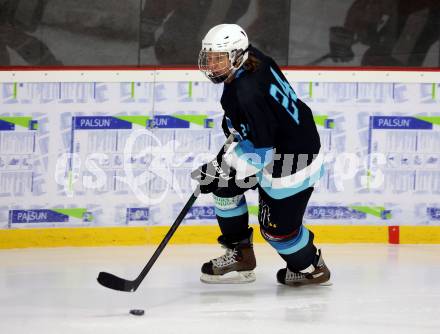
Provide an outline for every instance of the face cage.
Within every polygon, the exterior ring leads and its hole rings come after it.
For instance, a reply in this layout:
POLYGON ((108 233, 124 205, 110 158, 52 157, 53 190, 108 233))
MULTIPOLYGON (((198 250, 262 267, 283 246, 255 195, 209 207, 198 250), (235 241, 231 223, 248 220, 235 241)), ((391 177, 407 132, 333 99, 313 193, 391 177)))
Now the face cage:
POLYGON ((211 51, 201 50, 199 54, 198 63, 199 69, 204 73, 206 77, 214 83, 222 83, 231 75, 233 71, 233 67, 231 63, 230 57, 228 52, 217 52, 211 51))

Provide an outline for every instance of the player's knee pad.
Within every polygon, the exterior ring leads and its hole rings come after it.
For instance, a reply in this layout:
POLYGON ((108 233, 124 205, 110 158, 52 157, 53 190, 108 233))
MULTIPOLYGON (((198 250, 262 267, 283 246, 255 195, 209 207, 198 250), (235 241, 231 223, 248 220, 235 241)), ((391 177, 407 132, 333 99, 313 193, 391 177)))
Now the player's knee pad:
POLYGON ((239 195, 232 197, 221 197, 213 194, 215 206, 215 212, 218 217, 224 218, 228 218, 235 217, 243 215, 248 212, 246 200, 244 195, 239 195))
POLYGON ((288 268, 293 271, 303 270, 313 263, 316 255, 316 248, 313 243, 314 233, 302 225, 297 229, 289 234, 278 236, 280 235, 273 235, 269 233, 262 228, 261 231, 263 238, 268 241, 270 245, 274 248, 287 263, 288 268))

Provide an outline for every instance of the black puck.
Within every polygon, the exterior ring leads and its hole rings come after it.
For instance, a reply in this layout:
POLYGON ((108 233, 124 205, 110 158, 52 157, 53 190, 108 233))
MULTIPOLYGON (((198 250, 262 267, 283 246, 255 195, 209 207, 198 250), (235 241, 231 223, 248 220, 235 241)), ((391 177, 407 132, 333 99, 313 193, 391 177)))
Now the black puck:
POLYGON ((144 315, 145 311, 141 309, 133 309, 128 312, 133 315, 140 316, 144 315))

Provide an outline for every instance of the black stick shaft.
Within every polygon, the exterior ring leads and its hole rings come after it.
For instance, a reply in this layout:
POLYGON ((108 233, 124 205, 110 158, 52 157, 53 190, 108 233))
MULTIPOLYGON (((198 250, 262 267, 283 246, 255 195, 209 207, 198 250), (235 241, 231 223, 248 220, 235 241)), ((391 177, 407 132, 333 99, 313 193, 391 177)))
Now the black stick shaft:
POLYGON ((320 57, 313 61, 306 64, 306 66, 312 66, 317 65, 327 59, 330 58, 330 54, 328 54, 330 53, 326 54, 320 57))
POLYGON ((177 229, 196 200, 199 194, 198 187, 195 192, 190 197, 173 224, 156 250, 144 268, 135 281, 135 285, 132 291, 135 291, 142 281, 146 276, 169 241, 177 229))
MULTIPOLYGON (((158 247, 142 271, 139 275, 134 281, 134 285, 131 291, 135 291, 146 276, 150 270, 177 229, 196 200, 200 193, 200 189, 198 186, 189 199, 171 227, 158 247)), ((227 139, 224 145, 224 150, 227 150, 234 140, 234 136, 231 134, 227 139)))
MULTIPOLYGON (((135 292, 150 270, 177 229, 196 200, 200 192, 200 187, 198 186, 187 202, 182 210, 158 247, 150 259, 137 278, 133 281, 124 279, 107 272, 100 272, 97 279, 100 284, 110 289, 128 292, 135 292)), ((234 136, 231 134, 226 141, 224 145, 224 151, 226 151, 234 141, 234 136)))

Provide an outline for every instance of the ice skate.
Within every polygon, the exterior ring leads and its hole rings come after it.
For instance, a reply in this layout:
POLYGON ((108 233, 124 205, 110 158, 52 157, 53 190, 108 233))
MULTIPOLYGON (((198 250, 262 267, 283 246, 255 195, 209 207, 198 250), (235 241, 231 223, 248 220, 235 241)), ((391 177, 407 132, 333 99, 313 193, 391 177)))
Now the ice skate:
POLYGON ((311 265, 307 268, 299 272, 295 272, 291 271, 287 268, 280 269, 277 274, 277 279, 279 283, 291 286, 300 286, 312 284, 325 285, 331 285, 330 278, 330 272, 325 263, 322 257, 321 250, 318 250, 318 257, 316 265, 311 265))
POLYGON ((200 280, 205 283, 218 284, 230 284, 249 283, 255 281, 255 274, 253 270, 256 266, 256 261, 253 249, 252 238, 252 230, 249 237, 238 242, 229 242, 222 236, 218 237, 218 242, 227 250, 225 254, 206 263, 204 263, 201 269, 202 273, 200 280))

